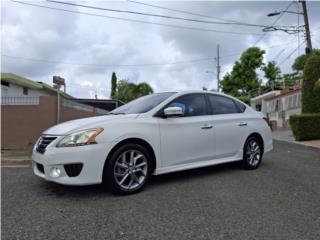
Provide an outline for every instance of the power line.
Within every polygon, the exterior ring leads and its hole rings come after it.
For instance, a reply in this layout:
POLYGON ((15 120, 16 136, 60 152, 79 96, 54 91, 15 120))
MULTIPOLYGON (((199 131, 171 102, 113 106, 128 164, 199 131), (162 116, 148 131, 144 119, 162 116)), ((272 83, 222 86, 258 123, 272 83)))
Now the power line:
MULTIPOLYGON (((286 11, 291 7, 294 2, 293 0, 287 7, 283 12, 282 10, 280 14, 272 24, 270 27, 274 27, 275 24, 280 20, 284 13, 286 11)), ((266 32, 254 43, 254 47, 255 46, 266 36, 267 32, 266 32)))
MULTIPOLYGON (((265 49, 269 49, 285 45, 290 45, 296 43, 296 41, 293 42, 291 41, 287 42, 282 44, 272 45, 268 47, 262 48, 265 49)), ((220 57, 222 59, 231 57, 236 56, 238 56, 242 54, 243 52, 243 51, 241 52, 228 54, 220 57)))
POLYGON ((195 19, 187 18, 172 16, 156 14, 147 13, 128 10, 123 10, 107 8, 86 5, 74 3, 58 1, 50 0, 46 0, 49 2, 66 5, 86 8, 98 10, 114 12, 121 13, 135 14, 138 15, 149 16, 163 18, 178 20, 201 23, 211 24, 232 25, 237 25, 255 27, 269 27, 266 25, 253 24, 247 23, 227 22, 223 22, 211 21, 195 19))
POLYGON ((140 67, 155 66, 174 65, 181 64, 185 64, 201 62, 205 62, 214 60, 214 58, 210 58, 196 59, 187 61, 183 61, 166 63, 154 63, 134 64, 124 64, 120 65, 112 64, 96 64, 84 63, 64 62, 56 61, 41 59, 27 58, 19 56, 12 56, 5 54, 1 54, 1 56, 11 58, 25 60, 29 61, 40 62, 50 64, 55 64, 74 65, 83 66, 100 67, 104 67, 102 68, 109 67, 140 67))
POLYGON ((274 61, 275 61, 281 56, 283 52, 285 52, 286 49, 287 51, 287 47, 284 48, 275 56, 274 61))
POLYGON ((306 41, 307 40, 304 41, 296 48, 284 59, 277 65, 278 67, 284 63, 286 61, 300 48, 306 41))
MULTIPOLYGON (((256 33, 237 32, 229 31, 224 31, 212 29, 202 28, 196 27, 192 27, 177 25, 167 24, 163 23, 159 23, 148 21, 132 19, 125 18, 119 17, 115 17, 104 15, 96 14, 85 12, 76 11, 65 9, 52 7, 41 5, 30 3, 13 0, 10 1, 20 4, 22 4, 36 7, 49 9, 53 10, 66 12, 71 13, 81 14, 91 16, 101 17, 110 19, 114 19, 123 21, 140 23, 149 24, 167 27, 175 28, 180 29, 193 30, 207 32, 222 33, 226 34, 243 35, 257 35, 259 36, 264 34, 256 33)), ((280 36, 287 36, 285 35, 277 35, 280 36)))
MULTIPOLYGON (((74 65, 80 66, 97 67, 103 67, 101 68, 110 67, 141 67, 156 66, 175 65, 182 64, 197 63, 206 62, 215 60, 215 58, 214 57, 208 58, 194 59, 190 60, 173 62, 161 63, 153 63, 131 64, 105 64, 85 63, 65 62, 42 59, 29 58, 18 56, 14 56, 6 54, 2 54, 0 55, 4 57, 17 59, 29 61, 46 63, 49 64, 53 64, 74 65)), ((222 58, 220 59, 227 58, 233 56, 237 56, 241 54, 243 52, 238 52, 240 53, 231 54, 219 57, 222 58)), ((287 42, 287 43, 276 45, 271 46, 264 49, 268 49, 288 44, 292 44, 296 42, 287 42)), ((276 57, 277 58, 280 56, 276 57)))
POLYGON ((165 7, 153 4, 141 2, 130 0, 126 0, 129 2, 133 3, 147 6, 156 8, 161 9, 167 10, 180 13, 187 14, 195 16, 207 18, 220 20, 223 21, 227 21, 231 23, 245 24, 249 24, 251 23, 246 23, 233 20, 229 20, 222 18, 206 15, 198 13, 196 13, 188 11, 176 9, 165 7))

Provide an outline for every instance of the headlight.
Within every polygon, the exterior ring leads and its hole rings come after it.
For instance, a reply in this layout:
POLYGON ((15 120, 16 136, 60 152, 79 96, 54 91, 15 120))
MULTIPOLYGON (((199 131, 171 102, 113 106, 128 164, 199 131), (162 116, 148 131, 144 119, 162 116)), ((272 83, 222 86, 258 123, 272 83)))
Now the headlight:
POLYGON ((79 146, 88 145, 96 143, 95 139, 103 130, 103 128, 98 128, 94 129, 89 129, 76 132, 70 134, 65 136, 62 140, 60 140, 56 146, 57 147, 68 147, 79 146))

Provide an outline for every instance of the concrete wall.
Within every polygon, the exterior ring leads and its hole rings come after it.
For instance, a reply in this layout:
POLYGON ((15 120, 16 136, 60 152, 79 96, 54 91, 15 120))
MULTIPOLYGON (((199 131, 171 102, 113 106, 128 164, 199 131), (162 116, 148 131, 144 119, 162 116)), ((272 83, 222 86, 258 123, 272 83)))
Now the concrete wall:
POLYGON ((28 88, 28 94, 26 95, 23 94, 23 87, 21 86, 10 83, 8 88, 8 86, 1 85, 1 96, 48 96, 50 95, 48 91, 46 91, 39 89, 34 89, 28 88))
MULTIPOLYGON (((52 96, 42 96, 39 100, 39 104, 33 105, 1 105, 1 149, 28 149, 32 148, 38 138, 44 130, 56 124, 56 114, 57 106, 56 97, 52 96)), ((61 110, 61 122, 86 117, 101 115, 93 111, 86 111, 77 109, 70 107, 65 107, 62 103, 61 110)))

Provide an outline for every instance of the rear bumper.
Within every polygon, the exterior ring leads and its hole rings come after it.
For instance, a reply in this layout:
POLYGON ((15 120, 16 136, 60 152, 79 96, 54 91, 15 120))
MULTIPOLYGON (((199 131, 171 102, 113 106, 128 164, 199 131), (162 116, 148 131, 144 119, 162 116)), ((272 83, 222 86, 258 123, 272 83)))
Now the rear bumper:
POLYGON ((62 148, 50 147, 49 145, 44 154, 39 153, 34 149, 32 158, 33 158, 32 168, 35 175, 49 181, 67 185, 87 185, 101 183, 104 165, 106 159, 110 149, 106 146, 101 144, 96 144, 92 145, 76 147, 62 148), (79 175, 75 176, 68 176, 64 166, 68 164, 81 164, 83 165, 79 175), (60 175, 56 177, 53 173, 54 169, 60 169, 60 175), (37 164, 40 164, 40 170, 37 164))
POLYGON ((264 151, 265 153, 273 150, 273 140, 272 139, 266 143, 264 147, 264 151))

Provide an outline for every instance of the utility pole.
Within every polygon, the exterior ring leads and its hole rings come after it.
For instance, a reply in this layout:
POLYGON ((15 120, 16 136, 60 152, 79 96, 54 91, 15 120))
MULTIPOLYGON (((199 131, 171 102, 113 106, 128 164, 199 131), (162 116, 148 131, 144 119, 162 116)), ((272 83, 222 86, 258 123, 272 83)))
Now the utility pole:
POLYGON ((302 5, 304 19, 306 35, 307 46, 306 49, 306 54, 310 54, 312 51, 312 47, 310 31, 309 24, 307 9, 306 2, 305 0, 302 0, 300 1, 302 5))
POLYGON ((217 90, 219 93, 220 89, 220 59, 219 48, 219 44, 217 44, 217 55, 216 59, 217 63, 216 68, 217 66, 217 90))
MULTIPOLYGON (((287 11, 287 10, 282 11, 278 11, 271 13, 270 13, 266 16, 270 17, 279 15, 285 13, 295 14, 299 15, 303 15, 304 19, 305 26, 306 38, 307 45, 305 51, 307 55, 311 53, 312 51, 312 46, 310 30, 309 25, 308 15, 307 11, 306 0, 299 0, 299 1, 302 5, 302 12, 287 11)), ((264 32, 271 31, 275 31, 280 30, 289 33, 295 33, 299 34, 300 30, 298 25, 298 29, 292 30, 284 28, 277 28, 273 26, 271 26, 263 29, 264 32)))

